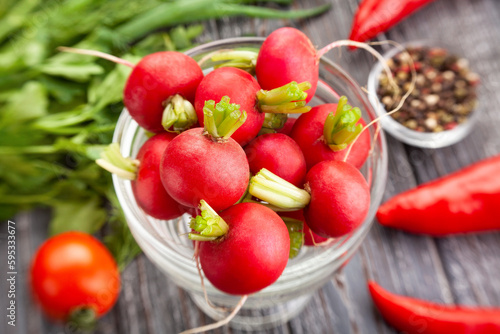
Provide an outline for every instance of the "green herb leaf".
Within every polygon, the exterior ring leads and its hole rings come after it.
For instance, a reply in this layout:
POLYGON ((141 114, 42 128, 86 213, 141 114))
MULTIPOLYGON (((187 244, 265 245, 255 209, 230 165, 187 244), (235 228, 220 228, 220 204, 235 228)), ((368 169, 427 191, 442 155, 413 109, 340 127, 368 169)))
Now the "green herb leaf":
POLYGON ((48 63, 50 64, 45 64, 39 67, 42 73, 51 75, 58 76, 72 80, 78 82, 84 82, 89 81, 92 76, 101 74, 105 71, 102 67, 94 63, 70 64, 52 63, 48 63))
MULTIPOLYGON (((122 101, 123 97, 123 92, 126 81, 132 69, 126 66, 118 65, 102 80, 95 79, 89 87, 88 94, 88 102, 99 106, 100 107, 104 107, 110 104, 122 101)), ((140 59, 136 56, 127 55, 122 58, 136 64, 140 59)))
POLYGON ((109 220, 111 231, 104 239, 105 244, 114 256, 120 270, 123 270, 136 256, 142 252, 131 233, 126 222, 125 217, 115 194, 113 190, 109 190, 107 197, 111 204, 111 216, 109 220))
POLYGON ((53 218, 49 226, 49 234, 54 235, 69 231, 79 231, 92 234, 99 230, 103 225, 107 218, 107 213, 98 197, 92 197, 85 201, 69 201, 59 202, 54 205, 53 218))
POLYGON ((24 122, 33 119, 41 117, 47 114, 48 99, 46 90, 42 84, 34 81, 30 81, 24 85, 20 91, 11 96, 0 115, 0 127, 4 127, 11 124, 24 122))

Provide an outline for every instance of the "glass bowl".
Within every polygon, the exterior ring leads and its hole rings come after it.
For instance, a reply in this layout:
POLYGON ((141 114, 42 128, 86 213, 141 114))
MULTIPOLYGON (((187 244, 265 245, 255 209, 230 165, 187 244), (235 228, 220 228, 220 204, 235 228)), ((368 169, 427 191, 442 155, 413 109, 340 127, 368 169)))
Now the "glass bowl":
MULTIPOLYGON (((408 128, 395 120, 391 116, 381 117, 380 122, 383 129, 402 142, 415 146, 425 148, 440 148, 454 144, 465 138, 473 128, 479 118, 479 109, 475 108, 468 117, 467 121, 458 125, 452 129, 434 133, 414 131, 408 128)), ((367 87, 369 94, 369 99, 378 116, 384 116, 387 112, 384 106, 377 95, 377 89, 379 85, 379 79, 380 75, 383 70, 382 63, 377 62, 373 67, 369 75, 367 87)), ((422 40, 403 43, 402 47, 439 47, 443 48, 453 55, 460 56, 460 53, 453 47, 441 41, 422 40)), ((402 50, 395 47, 384 53, 383 57, 387 60, 393 57, 402 50)))
MULTIPOLYGON (((284 323, 299 313, 307 303, 313 292, 333 277, 331 275, 349 260, 367 234, 383 194, 387 175, 387 149, 384 134, 370 127, 371 137, 376 136, 370 156, 361 170, 370 185, 371 193, 371 203, 368 215, 363 224, 350 235, 334 240, 327 245, 314 247, 304 247, 300 254, 289 262, 281 277, 272 285, 249 297, 243 308, 229 324, 233 327, 247 330, 269 328, 284 323)), ((226 316, 227 312, 212 308, 205 302, 199 276, 193 258, 193 244, 187 237, 189 216, 185 215, 177 220, 165 221, 157 220, 145 214, 138 206, 133 195, 130 182, 113 176, 114 187, 132 233, 148 258, 169 276, 171 280, 188 292, 196 304, 209 316, 218 320, 226 316)), ((364 120, 368 122, 377 117, 371 105, 359 86, 345 71, 326 59, 320 59, 320 81, 311 105, 337 102, 340 95, 347 95, 350 104, 361 108, 364 120)), ((125 109, 119 118, 114 135, 113 141, 120 143, 122 155, 135 157, 142 144, 147 138, 145 133, 131 117, 125 109)), ((185 53, 197 60, 215 50, 247 47, 259 48, 264 38, 234 38, 221 40, 196 47, 185 53)), ((235 306, 241 297, 222 293, 205 280, 208 297, 214 304, 231 308, 235 306)), ((213 64, 205 61, 204 66, 208 72, 213 64)))

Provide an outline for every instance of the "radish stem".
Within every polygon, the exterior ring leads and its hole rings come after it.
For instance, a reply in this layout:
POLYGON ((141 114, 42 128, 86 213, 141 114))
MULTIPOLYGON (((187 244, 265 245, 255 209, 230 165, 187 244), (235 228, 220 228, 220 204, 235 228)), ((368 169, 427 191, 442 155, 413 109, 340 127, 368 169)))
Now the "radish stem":
POLYGON ((231 104, 229 96, 224 96, 219 103, 215 104, 213 100, 206 101, 203 110, 204 116, 205 130, 212 138, 226 140, 246 121, 247 115, 246 111, 239 111, 240 105, 236 104, 231 104))
POLYGON ((253 196, 258 198, 280 208, 298 210, 304 208, 310 201, 310 196, 308 192, 302 189, 301 189, 279 177, 263 167, 250 181, 249 193, 253 196))
POLYGON ((311 88, 311 84, 307 81, 299 84, 293 81, 285 85, 271 90, 261 90, 257 92, 257 98, 261 112, 270 113, 304 113, 309 111, 311 107, 306 106, 305 98, 307 98, 307 94, 305 91, 311 88))
POLYGON ((361 110, 356 107, 354 108, 347 104, 347 97, 342 96, 339 101, 335 115, 333 112, 328 115, 324 125, 323 137, 327 145, 334 151, 339 151, 345 149, 356 137, 362 130, 362 124, 355 125, 361 117, 361 110))
POLYGON ((198 122, 197 114, 192 104, 187 100, 178 94, 171 97, 166 101, 166 106, 163 113, 162 120, 162 126, 166 131, 180 133, 180 132, 188 129, 198 122))
POLYGON ((112 143, 104 149, 101 153, 101 158, 96 160, 97 164, 104 169, 124 179, 130 180, 134 180, 136 177, 136 173, 140 162, 129 157, 123 157, 120 152, 120 147, 118 143, 112 143))
POLYGON ((229 227, 225 221, 212 209, 206 201, 202 200, 201 199, 200 204, 201 215, 192 218, 190 222, 190 227, 198 233, 189 233, 189 237, 191 240, 202 241, 211 241, 215 240, 220 237, 225 235, 228 231, 229 227))
POLYGON ((133 68, 136 66, 134 64, 126 60, 119 58, 115 56, 98 51, 82 49, 67 47, 61 46, 56 49, 62 52, 74 53, 75 54, 88 55, 97 57, 108 60, 115 63, 120 64, 133 68))
POLYGON ((212 61, 217 62, 221 61, 223 63, 216 64, 213 68, 228 67, 235 67, 243 70, 254 75, 255 71, 255 67, 258 53, 254 51, 234 50, 229 51, 221 52, 214 53, 211 58, 212 61))
POLYGON ((260 133, 274 133, 279 129, 283 128, 283 127, 286 122, 288 118, 288 114, 284 113, 265 113, 264 124, 263 122, 262 128, 260 133))

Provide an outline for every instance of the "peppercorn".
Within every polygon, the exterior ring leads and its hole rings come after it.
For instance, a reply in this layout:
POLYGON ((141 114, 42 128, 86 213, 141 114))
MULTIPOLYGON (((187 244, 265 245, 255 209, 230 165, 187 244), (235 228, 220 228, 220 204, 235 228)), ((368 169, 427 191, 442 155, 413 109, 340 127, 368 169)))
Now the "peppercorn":
POLYGON ((397 93, 385 73, 381 74, 377 93, 386 110, 390 111, 398 105, 402 97, 411 86, 412 76, 410 58, 414 62, 416 74, 415 87, 399 111, 391 115, 396 121, 413 130, 424 132, 438 132, 452 129, 459 124, 466 122, 472 111, 476 108, 477 102, 476 87, 479 82, 479 76, 469 70, 469 63, 466 59, 450 54, 444 48, 430 47, 414 47, 406 49, 408 53, 399 53, 386 61, 399 88, 397 93))

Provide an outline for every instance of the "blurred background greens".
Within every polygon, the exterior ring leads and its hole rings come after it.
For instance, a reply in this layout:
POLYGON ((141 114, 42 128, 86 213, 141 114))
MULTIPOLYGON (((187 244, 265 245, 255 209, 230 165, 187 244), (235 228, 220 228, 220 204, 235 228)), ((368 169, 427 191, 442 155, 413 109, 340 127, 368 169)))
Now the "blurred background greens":
POLYGON ((122 268, 140 251, 129 231, 113 190, 110 175, 94 163, 103 147, 110 143, 115 125, 122 108, 122 93, 130 68, 93 57, 57 52, 57 46, 69 46, 106 52, 123 58, 135 63, 146 54, 164 50, 184 50, 193 46, 193 42, 203 30, 202 20, 238 15, 267 18, 302 18, 316 15, 328 10, 328 5, 304 10, 289 10, 290 0, 180 0, 176 1, 140 0, 1 0, 0 5, 0 219, 4 220, 13 217, 17 212, 39 206, 51 207, 53 218, 49 226, 49 235, 69 230, 78 230, 94 234, 106 225, 103 233, 106 242, 122 268))

